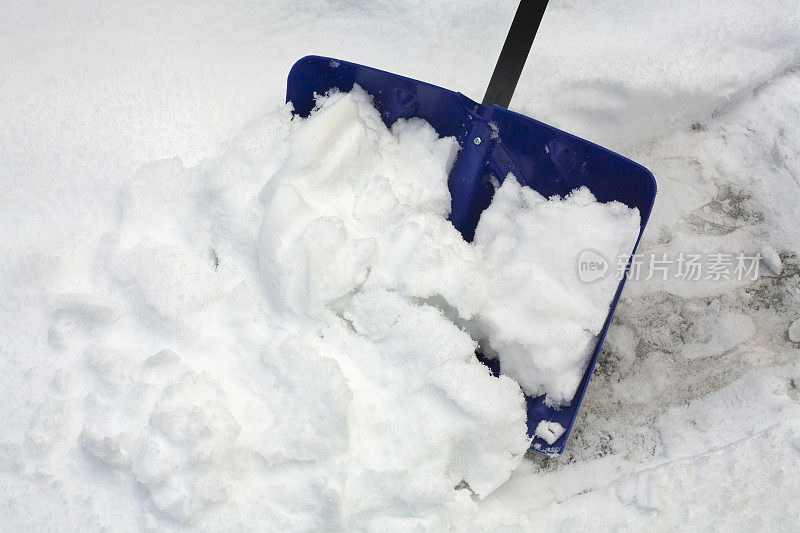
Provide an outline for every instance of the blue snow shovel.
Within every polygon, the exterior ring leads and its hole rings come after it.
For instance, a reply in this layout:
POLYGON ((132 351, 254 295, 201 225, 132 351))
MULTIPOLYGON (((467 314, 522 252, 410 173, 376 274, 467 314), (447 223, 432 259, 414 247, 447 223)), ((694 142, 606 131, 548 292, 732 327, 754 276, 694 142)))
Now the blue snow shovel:
MULTIPOLYGON (((450 220, 467 241, 471 241, 481 213, 490 203, 494 192, 492 177, 501 181, 511 172, 521 184, 531 187, 546 197, 567 194, 575 188, 586 186, 600 202, 618 201, 639 210, 641 218, 640 238, 650 214, 656 193, 656 183, 651 173, 641 165, 588 141, 507 109, 547 4, 547 0, 521 0, 482 103, 478 103, 457 92, 388 72, 328 57, 308 56, 296 62, 290 72, 287 85, 287 100, 293 103, 295 113, 306 117, 315 105, 314 94, 323 94, 333 87, 347 93, 357 84, 370 93, 387 127, 400 118, 420 117, 429 122, 441 136, 455 136, 461 147, 448 181, 452 202, 450 220)), ((560 438, 550 445, 538 437, 533 439, 531 449, 556 455, 562 452, 580 406, 625 281, 624 276, 611 303, 607 318, 577 391, 569 405, 556 409, 545 404, 544 397, 526 397, 528 433, 533 435, 540 420, 559 422, 566 430, 560 438)), ((499 368, 496 360, 489 360, 477 354, 497 375, 499 368)))

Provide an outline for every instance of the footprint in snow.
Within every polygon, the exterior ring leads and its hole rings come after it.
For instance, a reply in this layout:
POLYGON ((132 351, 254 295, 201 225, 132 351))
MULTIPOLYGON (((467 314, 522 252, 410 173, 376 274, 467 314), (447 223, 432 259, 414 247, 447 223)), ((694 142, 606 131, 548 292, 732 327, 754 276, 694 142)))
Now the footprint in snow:
POLYGON ((67 348, 71 338, 78 334, 88 332, 92 330, 112 323, 119 319, 123 313, 116 302, 88 294, 74 293, 63 293, 56 298, 52 324, 48 332, 48 342, 55 350, 63 350, 67 348))

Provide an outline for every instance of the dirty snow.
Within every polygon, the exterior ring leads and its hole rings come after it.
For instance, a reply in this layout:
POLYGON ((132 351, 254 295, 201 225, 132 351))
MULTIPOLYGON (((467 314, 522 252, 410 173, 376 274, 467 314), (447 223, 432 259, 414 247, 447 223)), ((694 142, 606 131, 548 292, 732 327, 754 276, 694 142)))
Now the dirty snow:
POLYGON ((789 327, 788 334, 789 340, 796 343, 800 343, 800 319, 796 319, 789 327))
POLYGON ((782 262, 778 253, 772 246, 764 246, 760 252, 761 267, 763 275, 768 275, 779 276, 782 270, 782 262))
MULTIPOLYGON (((308 529, 344 520, 327 496, 337 486, 323 463, 346 444, 340 440, 311 440, 288 430, 304 411, 321 415, 303 420, 308 434, 320 432, 343 417, 342 375, 298 332, 266 332, 258 326, 272 310, 251 297, 262 285, 255 246, 259 229, 251 224, 264 178, 277 170, 256 155, 286 150, 252 133, 283 127, 270 113, 282 101, 286 74, 296 58, 315 52, 382 67, 481 97, 516 5, 453 2, 341 4, 187 4, 91 2, 77 6, 46 2, 0 5, 0 147, 0 311, 0 406, 0 522, 5 530, 181 528, 186 520, 211 528, 308 529), (301 406, 269 403, 288 394, 258 397, 262 389, 315 391, 301 406), (290 433, 294 442, 270 437, 290 433)), ((433 518, 422 528, 491 529, 794 529, 800 512, 800 345, 796 322, 800 314, 800 74, 800 8, 795 1, 728 1, 699 3, 551 2, 511 107, 608 147, 649 167, 659 181, 659 198, 640 247, 642 254, 776 251, 781 271, 744 282, 653 278, 629 281, 564 455, 529 454, 507 482, 478 502, 464 485, 444 496, 415 481, 409 500, 438 502, 415 511, 433 518)), ((374 514, 384 528, 399 529, 408 501, 382 507, 366 497, 349 502, 357 518, 374 514)), ((439 385, 468 407, 476 396, 462 393, 458 374, 446 374, 439 385)))

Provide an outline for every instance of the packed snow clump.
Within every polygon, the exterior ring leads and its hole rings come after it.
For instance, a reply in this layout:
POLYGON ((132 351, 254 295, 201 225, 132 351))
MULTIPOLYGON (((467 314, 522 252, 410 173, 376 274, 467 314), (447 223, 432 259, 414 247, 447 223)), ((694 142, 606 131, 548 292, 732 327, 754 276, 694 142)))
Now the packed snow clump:
POLYGON ((639 212, 619 202, 599 203, 586 187, 578 188, 562 199, 558 197, 547 199, 532 189, 520 185, 510 175, 497 191, 490 205, 481 216, 474 240, 488 283, 488 296, 470 325, 487 350, 499 358, 501 371, 515 379, 530 396, 547 395, 547 402, 556 405, 570 402, 576 391, 605 320, 619 281, 614 269, 620 258, 626 263, 639 231, 639 212), (589 251, 607 262, 606 275, 590 281, 579 276, 578 261, 583 251, 589 251))
POLYGON ((542 438, 548 444, 552 444, 561 437, 561 435, 565 432, 565 428, 558 422, 542 420, 540 421, 535 430, 535 436, 542 438))

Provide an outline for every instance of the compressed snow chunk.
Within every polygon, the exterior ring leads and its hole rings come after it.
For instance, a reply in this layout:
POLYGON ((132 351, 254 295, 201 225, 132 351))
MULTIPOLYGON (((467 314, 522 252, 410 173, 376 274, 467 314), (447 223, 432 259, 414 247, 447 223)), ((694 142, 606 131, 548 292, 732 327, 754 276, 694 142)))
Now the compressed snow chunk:
POLYGON ((461 235, 450 222, 440 217, 428 214, 420 214, 409 218, 398 225, 389 236, 390 246, 383 247, 367 281, 366 286, 392 287, 407 296, 427 299, 438 295, 463 318, 468 320, 484 304, 488 290, 488 280, 480 264, 476 249, 464 241, 461 235))
POLYGON ((88 429, 84 429, 81 433, 79 439, 79 443, 81 448, 87 456, 111 467, 116 468, 124 468, 130 465, 130 458, 127 452, 121 445, 119 438, 108 436, 102 436, 88 429))
POLYGON ((520 185, 511 174, 497 191, 491 204, 483 213, 476 229, 474 243, 481 256, 489 284, 489 297, 470 323, 471 329, 499 359, 502 372, 513 377, 531 397, 546 394, 549 404, 566 404, 572 399, 604 323, 619 280, 612 273, 589 283, 584 282, 578 275, 578 261, 581 251, 592 250, 614 265, 616 258, 630 254, 639 231, 639 212, 618 202, 599 203, 587 188, 577 189, 562 199, 557 196, 547 199, 531 189, 520 185))
POLYGON ((229 409, 227 394, 216 380, 205 374, 185 370, 174 375, 163 387, 148 417, 147 429, 138 436, 131 454, 130 469, 136 479, 146 487, 154 506, 180 522, 187 523, 202 517, 212 503, 217 503, 225 498, 226 492, 223 480, 228 474, 235 449, 234 444, 241 432, 241 427, 229 409))
POLYGON ((800 342, 800 319, 796 319, 790 326, 788 332, 789 339, 793 342, 800 342))
POLYGON ((415 305, 396 294, 383 290, 361 292, 354 296, 343 316, 352 322, 355 331, 370 339, 383 349, 386 356, 390 356, 393 362, 406 368, 421 371, 426 370, 432 366, 453 360, 468 361, 473 358, 476 344, 469 336, 444 317, 439 309, 426 305, 415 305))
POLYGON ((480 420, 480 424, 468 438, 462 437, 462 452, 455 457, 454 461, 463 471, 463 478, 474 492, 482 498, 489 494, 506 481, 523 457, 531 439, 525 435, 526 429, 525 402, 518 385, 506 376, 492 377, 487 367, 475 361, 466 364, 451 362, 436 369, 433 374, 433 382, 445 391, 456 404, 480 420), (509 461, 509 456, 515 460, 509 461))
POLYGON ((347 449, 347 434, 342 430, 348 425, 348 411, 352 397, 352 392, 335 357, 338 347, 326 343, 315 331, 299 331, 291 333, 280 332, 265 349, 262 355, 262 362, 267 372, 271 390, 264 403, 263 428, 258 431, 257 449, 273 463, 283 460, 304 461, 322 461, 333 457, 347 449))
POLYGON ((551 445, 561 437, 565 431, 565 429, 559 422, 547 421, 541 420, 537 426, 534 433, 535 436, 543 439, 547 444, 551 445))
POLYGON ((528 448, 524 399, 517 384, 507 377, 495 378, 474 356, 475 342, 434 307, 410 301, 398 294, 381 289, 364 291, 353 296, 344 311, 345 321, 332 324, 322 333, 327 345, 339 347, 329 352, 338 360, 354 395, 349 415, 351 472, 348 477, 347 494, 351 516, 349 526, 359 529, 385 515, 385 498, 390 494, 400 494, 408 504, 425 505, 454 498, 453 487, 465 480, 480 497, 484 497, 506 480, 528 448))
POLYGON ((771 246, 763 246, 760 252, 760 274, 768 276, 779 276, 782 270, 782 262, 780 257, 776 250, 771 246))

